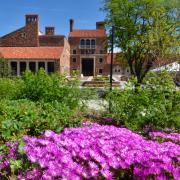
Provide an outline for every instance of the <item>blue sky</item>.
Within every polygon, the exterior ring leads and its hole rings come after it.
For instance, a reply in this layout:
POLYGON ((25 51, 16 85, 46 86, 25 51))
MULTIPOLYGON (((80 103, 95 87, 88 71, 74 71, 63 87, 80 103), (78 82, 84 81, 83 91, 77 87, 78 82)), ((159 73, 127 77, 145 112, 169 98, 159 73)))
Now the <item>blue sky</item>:
POLYGON ((56 34, 68 35, 69 31, 69 19, 72 18, 75 20, 75 28, 80 29, 91 29, 95 28, 96 21, 100 21, 104 20, 105 14, 98 9, 102 8, 103 0, 4 0, 1 2, 0 21, 0 37, 19 28, 25 26, 25 14, 34 13, 39 14, 40 18, 40 30, 44 33, 44 26, 56 26, 56 34))

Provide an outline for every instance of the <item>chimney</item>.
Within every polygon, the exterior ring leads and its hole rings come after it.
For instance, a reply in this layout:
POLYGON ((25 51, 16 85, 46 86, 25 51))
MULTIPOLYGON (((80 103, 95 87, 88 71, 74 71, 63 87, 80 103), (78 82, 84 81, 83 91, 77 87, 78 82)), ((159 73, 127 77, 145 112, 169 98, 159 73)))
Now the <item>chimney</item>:
POLYGON ((100 29, 104 30, 105 28, 105 24, 102 20, 102 22, 96 22, 96 28, 97 30, 100 29))
POLYGON ((45 35, 55 35, 55 27, 45 27, 45 35))
POLYGON ((34 22, 38 23, 39 19, 38 15, 36 14, 30 14, 26 15, 26 25, 32 23, 36 23, 34 22))
POLYGON ((70 32, 72 32, 74 28, 74 20, 72 19, 70 19, 70 32))

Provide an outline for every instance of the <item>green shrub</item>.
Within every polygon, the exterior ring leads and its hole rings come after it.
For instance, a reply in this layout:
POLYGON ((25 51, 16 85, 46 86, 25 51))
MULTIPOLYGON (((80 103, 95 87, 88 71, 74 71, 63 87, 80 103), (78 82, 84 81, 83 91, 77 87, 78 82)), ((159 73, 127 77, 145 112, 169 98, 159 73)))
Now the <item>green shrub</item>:
POLYGON ((0 57, 0 78, 7 77, 11 74, 11 71, 8 66, 8 61, 3 58, 0 57))
POLYGON ((149 74, 144 81, 143 85, 140 86, 136 86, 136 82, 131 82, 129 87, 127 87, 123 90, 114 89, 107 97, 107 99, 111 104, 111 113, 105 114, 116 119, 119 124, 124 125, 129 128, 135 130, 142 130, 142 128, 148 125, 158 128, 174 128, 180 129, 180 95, 179 91, 176 91, 176 88, 170 75, 166 72, 162 72, 158 74, 154 73, 149 74))
POLYGON ((14 99, 18 98, 21 92, 20 92, 23 85, 23 83, 21 79, 17 78, 9 79, 11 78, 0 78, 0 99, 14 99))
POLYGON ((49 102, 56 101, 64 103, 64 104, 69 106, 70 108, 74 108, 78 107, 80 96, 79 84, 77 80, 77 79, 72 80, 68 80, 65 76, 58 74, 46 75, 45 71, 41 69, 37 74, 34 74, 27 70, 22 78, 22 79, 24 83, 23 89, 22 89, 20 98, 26 98, 36 102, 36 101, 40 101, 49 102))
POLYGON ((55 131, 58 132, 62 131, 65 127, 71 127, 78 126, 80 122, 80 118, 76 118, 76 112, 74 111, 64 104, 56 101, 49 103, 33 102, 29 100, 22 100, 10 101, 6 100, 8 101, 1 101, 0 104, 0 133, 1 141, 8 140, 15 140, 25 135, 39 135, 45 131, 45 130, 50 129, 55 131))

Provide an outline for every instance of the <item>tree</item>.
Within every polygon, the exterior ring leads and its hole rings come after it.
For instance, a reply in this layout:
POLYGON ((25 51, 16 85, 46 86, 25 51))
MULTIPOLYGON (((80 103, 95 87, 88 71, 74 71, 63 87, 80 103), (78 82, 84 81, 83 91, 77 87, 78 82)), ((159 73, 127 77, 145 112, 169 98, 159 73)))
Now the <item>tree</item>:
MULTIPOLYGON (((115 0, 105 0, 103 9, 106 13, 106 24, 108 29, 114 26, 115 45, 120 48, 131 70, 131 74, 137 77, 138 83, 141 83, 143 79, 146 75, 149 70, 153 67, 157 60, 161 59, 162 61, 168 60, 177 55, 179 56, 180 46, 179 42, 180 32, 180 28, 178 27, 180 22, 178 19, 180 12, 179 11, 180 5, 177 0, 115 0)), ((112 34, 110 29, 110 35, 112 34)))
POLYGON ((8 63, 4 58, 0 58, 0 78, 9 76, 10 72, 8 65, 8 63))

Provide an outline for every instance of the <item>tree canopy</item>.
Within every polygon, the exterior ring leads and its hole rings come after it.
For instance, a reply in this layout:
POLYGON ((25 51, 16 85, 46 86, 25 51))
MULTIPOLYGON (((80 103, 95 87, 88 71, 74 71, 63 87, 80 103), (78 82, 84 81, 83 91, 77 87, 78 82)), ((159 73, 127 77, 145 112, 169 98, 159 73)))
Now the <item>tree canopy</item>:
POLYGON ((106 13, 106 22, 107 28, 111 31, 111 27, 115 27, 114 28, 115 45, 120 48, 122 52, 130 67, 131 74, 137 77, 140 84, 147 73, 154 65, 159 60, 168 61, 175 58, 179 55, 180 49, 179 36, 180 38, 180 23, 179 19, 180 11, 180 3, 176 0, 114 0, 105 0, 103 9, 106 13))

